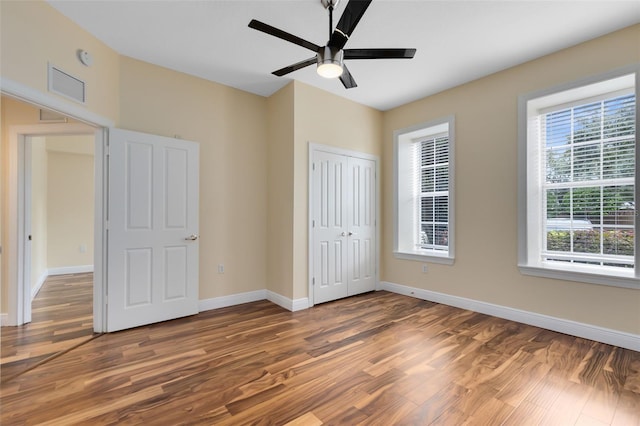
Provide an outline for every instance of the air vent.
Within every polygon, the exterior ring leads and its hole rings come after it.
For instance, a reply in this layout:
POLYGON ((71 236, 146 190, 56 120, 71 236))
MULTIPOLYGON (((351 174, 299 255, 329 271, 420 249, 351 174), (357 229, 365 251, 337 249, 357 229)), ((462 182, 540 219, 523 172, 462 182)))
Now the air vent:
POLYGON ((84 104, 86 100, 86 93, 85 82, 69 74, 50 64, 49 65, 49 74, 48 85, 49 91, 84 104))

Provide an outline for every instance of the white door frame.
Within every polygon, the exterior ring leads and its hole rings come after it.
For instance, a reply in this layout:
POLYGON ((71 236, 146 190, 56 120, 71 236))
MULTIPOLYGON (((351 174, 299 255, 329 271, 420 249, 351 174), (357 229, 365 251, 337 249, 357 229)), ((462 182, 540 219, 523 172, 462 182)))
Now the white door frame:
POLYGON ((380 256, 380 228, 379 224, 380 212, 380 164, 379 157, 372 154, 349 150, 344 149, 317 143, 309 142, 308 145, 308 267, 308 295, 309 307, 314 306, 313 264, 314 260, 313 255, 314 242, 313 223, 313 163, 316 151, 321 151, 341 155, 370 160, 375 162, 376 177, 375 182, 376 206, 375 204, 376 216, 376 227, 375 236, 376 240, 375 249, 375 276, 376 290, 380 290, 379 272, 380 256))
MULTIPOLYGON (((95 129, 94 173, 95 177, 94 247, 93 323, 95 332, 103 332, 106 322, 104 305, 106 276, 106 237, 105 232, 107 197, 106 163, 105 146, 108 139, 108 128, 114 126, 113 122, 82 107, 5 78, 0 78, 0 93, 7 96, 32 104, 37 107, 46 108, 70 117, 87 124, 95 129)), ((30 315, 30 305, 31 299, 30 290, 25 291, 24 278, 24 232, 18 232, 24 229, 24 162, 24 146, 25 135, 52 134, 70 134, 71 129, 76 131, 82 126, 82 133, 87 134, 87 126, 82 125, 71 128, 63 129, 64 125, 11 126, 9 130, 8 169, 8 195, 7 199, 8 225, 7 271, 8 279, 8 317, 3 325, 15 325, 24 324, 26 309, 30 315), (25 309, 27 302, 29 306, 25 309)))

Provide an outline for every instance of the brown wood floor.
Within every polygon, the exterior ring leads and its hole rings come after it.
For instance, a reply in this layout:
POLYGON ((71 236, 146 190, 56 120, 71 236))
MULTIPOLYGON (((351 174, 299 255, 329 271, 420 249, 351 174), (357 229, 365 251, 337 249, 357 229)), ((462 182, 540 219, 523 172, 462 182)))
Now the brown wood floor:
POLYGON ((93 273, 65 275, 51 276, 46 280, 32 304, 32 322, 20 327, 2 327, 0 334, 1 345, 0 360, 0 379, 4 380, 28 369, 54 355, 69 349, 93 336, 92 302, 93 273))
POLYGON ((311 309, 292 313, 266 301, 210 311, 192 317, 101 336, 1 385, 2 425, 49 424, 242 425, 246 424, 303 425, 403 424, 408 425, 500 425, 640 425, 640 353, 484 315, 386 292, 377 292, 317 306, 311 309))

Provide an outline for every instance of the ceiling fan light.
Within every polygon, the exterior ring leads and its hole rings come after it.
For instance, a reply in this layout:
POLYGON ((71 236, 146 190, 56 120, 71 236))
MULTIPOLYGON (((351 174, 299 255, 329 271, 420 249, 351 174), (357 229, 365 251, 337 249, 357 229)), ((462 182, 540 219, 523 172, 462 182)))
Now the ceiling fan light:
POLYGON ((341 76, 343 72, 343 50, 335 50, 325 45, 318 53, 317 73, 324 78, 336 78, 341 76))

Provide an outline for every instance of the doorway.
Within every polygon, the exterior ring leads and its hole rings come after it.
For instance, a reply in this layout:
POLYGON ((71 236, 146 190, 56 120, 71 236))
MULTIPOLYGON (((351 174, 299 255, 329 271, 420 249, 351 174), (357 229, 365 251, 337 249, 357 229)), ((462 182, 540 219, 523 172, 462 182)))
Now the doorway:
POLYGON ((45 322, 55 336, 55 344, 63 349, 93 334, 93 316, 94 222, 94 134, 86 134, 30 136, 25 139, 25 225, 28 237, 25 243, 25 278, 23 285, 30 286, 32 323, 45 322))
POLYGON ((42 120, 43 114, 39 108, 18 100, 8 99, 3 96, 3 124, 8 124, 5 135, 8 146, 8 210, 9 228, 4 228, 10 244, 4 255, 9 257, 7 287, 9 320, 3 317, 3 325, 18 325, 2 329, 2 378, 19 373, 91 339, 94 335, 93 307, 95 250, 94 245, 96 194, 94 183, 95 163, 96 128, 63 116, 61 120, 42 120))
POLYGON ((5 211, 8 225, 3 231, 3 245, 7 247, 2 257, 3 263, 3 291, 6 295, 6 314, 2 319, 2 324, 12 326, 28 323, 31 319, 31 285, 25 285, 25 254, 30 254, 25 249, 29 236, 25 227, 25 205, 24 182, 26 178, 24 163, 28 137, 50 135, 94 134, 94 260, 94 280, 93 293, 94 331, 103 332, 104 312, 102 304, 104 290, 103 286, 104 240, 103 222, 106 191, 105 191, 103 143, 106 137, 106 129, 95 125, 69 119, 67 123, 41 124, 33 112, 37 112, 47 102, 25 102, 20 99, 7 98, 3 94, 3 121, 5 132, 3 136, 7 145, 7 183, 5 187, 7 191, 5 211), (12 112, 13 108, 19 112, 12 112))
POLYGON ((60 275, 83 273, 93 273, 94 257, 94 134, 86 134, 29 136, 25 138, 24 186, 25 208, 25 232, 28 236, 25 242, 24 285, 30 286, 32 300, 48 277, 60 275))

